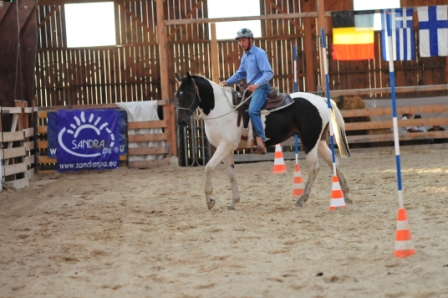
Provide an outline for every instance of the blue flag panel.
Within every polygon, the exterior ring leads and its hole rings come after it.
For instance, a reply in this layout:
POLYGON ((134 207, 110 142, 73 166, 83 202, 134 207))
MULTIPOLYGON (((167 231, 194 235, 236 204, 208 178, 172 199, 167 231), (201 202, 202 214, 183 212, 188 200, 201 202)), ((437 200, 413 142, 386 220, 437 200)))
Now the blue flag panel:
POLYGON ((111 109, 95 110, 63 110, 57 111, 57 165, 58 171, 74 171, 82 169, 110 169, 117 168, 120 154, 118 132, 118 111, 111 109))
MULTIPOLYGON (((47 125, 47 133, 48 151, 47 156, 50 158, 57 158, 57 149, 58 145, 57 138, 57 112, 48 112, 47 115, 48 122, 47 125)), ((127 156, 127 114, 125 110, 118 110, 118 126, 119 140, 120 156, 127 156)))

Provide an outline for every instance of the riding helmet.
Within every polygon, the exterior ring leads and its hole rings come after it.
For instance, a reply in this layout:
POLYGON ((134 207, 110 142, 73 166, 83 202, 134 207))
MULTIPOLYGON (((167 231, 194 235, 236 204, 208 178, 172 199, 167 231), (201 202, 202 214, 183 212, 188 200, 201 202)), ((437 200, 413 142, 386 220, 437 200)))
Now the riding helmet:
POLYGON ((237 33, 235 39, 237 40, 241 38, 253 38, 253 34, 251 30, 247 28, 241 28, 237 33))

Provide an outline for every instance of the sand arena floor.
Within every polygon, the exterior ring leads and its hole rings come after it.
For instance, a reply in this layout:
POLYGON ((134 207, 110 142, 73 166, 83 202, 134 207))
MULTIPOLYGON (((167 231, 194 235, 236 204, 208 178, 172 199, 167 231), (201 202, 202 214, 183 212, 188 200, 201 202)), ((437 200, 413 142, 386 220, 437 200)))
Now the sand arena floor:
MULTIPOLYGON (((286 161, 287 174, 272 174, 273 162, 237 164, 236 169, 241 197, 236 212, 225 209, 231 198, 230 185, 223 165, 218 166, 213 182, 217 202, 213 210, 207 211, 204 195, 204 167, 185 168, 172 164, 160 168, 144 170, 122 168, 110 171, 94 172, 38 174, 33 177, 29 187, 20 190, 4 189, 0 196, 0 297, 448 297, 448 155, 445 149, 402 149, 403 194, 416 254, 404 259, 394 257, 398 202, 394 150, 390 148, 367 152, 353 152, 352 158, 340 159, 355 204, 329 212, 332 172, 323 162, 309 200, 302 209, 293 205, 296 198, 291 197, 294 161, 286 161)), ((307 178, 305 160, 300 160, 303 178, 307 178)))

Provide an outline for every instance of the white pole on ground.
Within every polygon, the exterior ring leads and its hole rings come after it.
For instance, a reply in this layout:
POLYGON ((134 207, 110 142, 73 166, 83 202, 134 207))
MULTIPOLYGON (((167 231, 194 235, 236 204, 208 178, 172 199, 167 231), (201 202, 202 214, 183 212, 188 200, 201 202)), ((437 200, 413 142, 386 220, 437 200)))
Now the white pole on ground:
POLYGON ((331 107, 330 86, 329 79, 327 62, 326 49, 325 34, 324 29, 321 29, 322 54, 323 60, 325 77, 327 101, 329 114, 330 139, 332 156, 333 172, 333 176, 336 176, 336 165, 334 147, 334 130, 333 125, 331 119, 331 107))

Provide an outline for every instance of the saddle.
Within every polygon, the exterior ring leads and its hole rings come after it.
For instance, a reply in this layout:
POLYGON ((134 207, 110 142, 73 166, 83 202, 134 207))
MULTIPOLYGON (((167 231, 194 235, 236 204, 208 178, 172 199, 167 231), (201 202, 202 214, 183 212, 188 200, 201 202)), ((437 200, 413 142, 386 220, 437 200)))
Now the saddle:
MULTIPOLYGON (((271 87, 271 91, 262 108, 262 110, 267 110, 272 112, 277 110, 288 106, 293 103, 289 95, 280 93, 278 87, 271 87)), ((247 90, 248 85, 242 83, 237 85, 237 91, 234 96, 234 106, 238 105, 253 93, 247 90), (245 96, 243 99, 243 95, 245 96)), ((241 120, 243 117, 243 127, 246 128, 248 127, 249 117, 247 110, 251 100, 251 98, 242 105, 237 109, 238 111, 237 126, 240 126, 241 120)))

